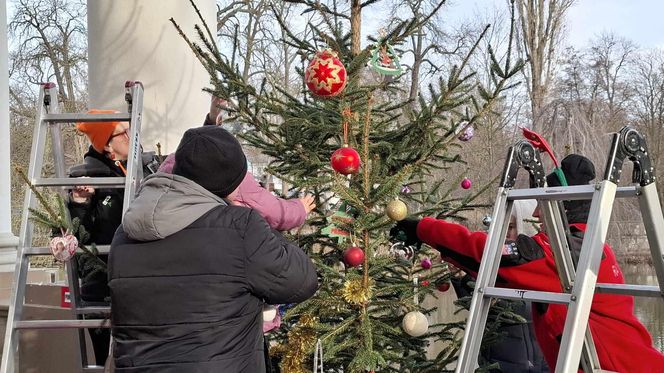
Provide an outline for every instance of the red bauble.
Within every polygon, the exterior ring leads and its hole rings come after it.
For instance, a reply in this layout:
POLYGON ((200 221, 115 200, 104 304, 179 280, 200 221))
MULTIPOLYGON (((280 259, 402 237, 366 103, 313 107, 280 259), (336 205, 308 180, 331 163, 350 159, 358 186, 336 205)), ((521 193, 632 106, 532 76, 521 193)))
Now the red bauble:
POLYGON ((423 286, 429 286, 430 284, 431 283, 427 280, 425 280, 420 283, 422 287, 423 286))
POLYGON ((350 247, 344 251, 344 261, 347 265, 352 267, 356 267, 360 265, 364 262, 365 255, 362 249, 355 247, 350 247))
POLYGON ((472 185, 472 183, 470 179, 466 178, 464 178, 461 183, 461 187, 464 189, 470 189, 472 185))
POLYGON ((440 283, 437 287, 438 291, 442 292, 446 292, 451 287, 450 282, 446 281, 447 282, 440 283))
POLYGON ((323 97, 329 97, 339 95, 343 90, 347 81, 346 69, 342 63, 338 58, 335 52, 329 50, 325 50, 318 53, 313 57, 305 71, 304 79, 309 90, 315 95, 323 97))
POLYGON ((331 165, 333 169, 337 172, 345 175, 349 174, 353 174, 359 171, 360 163, 360 157, 357 151, 350 147, 342 147, 334 152, 331 157, 331 165))

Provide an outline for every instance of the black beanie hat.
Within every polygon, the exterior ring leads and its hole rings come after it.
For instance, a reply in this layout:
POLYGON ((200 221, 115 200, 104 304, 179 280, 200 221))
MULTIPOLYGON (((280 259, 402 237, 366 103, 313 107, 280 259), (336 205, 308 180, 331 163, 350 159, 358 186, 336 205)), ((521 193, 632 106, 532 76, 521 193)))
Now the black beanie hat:
POLYGON ((247 160, 240 144, 233 135, 221 127, 215 126, 202 126, 204 127, 193 128, 186 131, 175 153, 175 162, 173 173, 190 179, 216 195, 223 198, 229 195, 239 186, 247 171, 247 160))
MULTIPOLYGON (((570 154, 563 159, 561 163, 561 168, 565 176, 567 182, 569 186, 580 185, 586 185, 596 177, 594 164, 587 158, 581 155, 575 154, 570 154)), ((567 221, 569 224, 578 223, 586 223, 587 221, 591 202, 588 200, 580 201, 563 201, 566 212, 567 221)), ((561 183, 554 171, 554 173, 548 174, 546 178, 548 186, 561 186, 561 183)))
MULTIPOLYGON (((595 178, 595 167, 591 160, 581 155, 575 154, 570 154, 563 159, 561 163, 561 168, 565 176, 567 182, 569 186, 578 185, 585 185, 595 178)), ((552 173, 546 176, 547 186, 553 187, 562 185, 560 181, 555 173, 552 173)))

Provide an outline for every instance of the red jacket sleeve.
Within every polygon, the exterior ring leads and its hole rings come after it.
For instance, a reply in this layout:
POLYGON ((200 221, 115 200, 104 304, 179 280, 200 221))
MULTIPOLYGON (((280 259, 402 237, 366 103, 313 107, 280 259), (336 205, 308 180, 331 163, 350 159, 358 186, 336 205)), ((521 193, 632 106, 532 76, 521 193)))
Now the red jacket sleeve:
MULTIPOLYGON (((432 218, 423 218, 418 225, 417 234, 419 239, 440 251, 443 259, 462 269, 475 277, 482 257, 487 237, 485 232, 471 231, 462 225, 432 218)), ((558 277, 554 259, 545 235, 539 234, 530 239, 541 251, 540 257, 533 260, 525 260, 518 264, 504 265, 499 267, 497 285, 514 288, 556 292, 561 292, 562 288, 558 277)))

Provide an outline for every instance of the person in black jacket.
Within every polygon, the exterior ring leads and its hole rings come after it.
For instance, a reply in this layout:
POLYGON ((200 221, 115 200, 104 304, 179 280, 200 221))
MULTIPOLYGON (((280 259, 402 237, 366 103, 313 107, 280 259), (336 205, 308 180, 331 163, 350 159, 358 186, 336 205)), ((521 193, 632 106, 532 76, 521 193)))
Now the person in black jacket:
MULTIPOLYGON (((72 167, 69 172, 70 177, 125 177, 126 164, 129 152, 129 122, 83 122, 77 124, 78 130, 85 134, 92 143, 84 157, 84 163, 72 167)), ((115 188, 102 188, 98 189, 88 186, 77 186, 69 192, 68 208, 71 218, 78 218, 89 235, 88 240, 80 240, 84 244, 109 245, 122 218, 124 190, 115 188)), ((89 256, 76 255, 78 275, 81 280, 80 294, 83 305, 102 306, 107 305, 110 294, 107 283, 107 275, 105 271, 100 271, 89 256)), ((110 331, 106 329, 90 329, 90 335, 97 364, 103 365, 108 355, 110 338, 110 331)), ((142 153, 143 169, 144 175, 152 174, 158 165, 153 152, 142 153)), ((109 110, 92 110, 88 113, 114 113, 109 110)), ((107 261, 107 255, 99 255, 103 261, 107 261)))
MULTIPOLYGON (((492 372, 531 373, 546 373, 550 371, 537 341, 532 323, 531 302, 527 301, 495 299, 497 305, 512 312, 524 318, 525 322, 512 322, 504 320, 497 331, 500 335, 493 341, 483 340, 480 356, 484 359, 487 364, 498 364, 498 368, 489 370, 492 372)), ((532 224, 527 224, 524 220, 531 216, 537 205, 536 200, 516 200, 513 205, 506 237, 506 244, 516 242, 520 234, 529 236, 537 234, 536 230, 532 224)), ((453 277, 451 281, 458 298, 472 295, 473 287, 469 284, 476 280, 466 273, 465 275, 453 277)))
POLYGON ((300 248, 269 227, 256 210, 229 204, 246 173, 247 162, 240 145, 232 135, 218 126, 204 126, 186 131, 175 154, 173 174, 157 173, 145 179, 136 198, 130 205, 112 241, 109 259, 109 282, 112 304, 111 313, 115 371, 150 373, 191 372, 260 373, 266 371, 262 325, 263 304, 296 303, 310 298, 318 288, 316 269, 312 262, 300 248))

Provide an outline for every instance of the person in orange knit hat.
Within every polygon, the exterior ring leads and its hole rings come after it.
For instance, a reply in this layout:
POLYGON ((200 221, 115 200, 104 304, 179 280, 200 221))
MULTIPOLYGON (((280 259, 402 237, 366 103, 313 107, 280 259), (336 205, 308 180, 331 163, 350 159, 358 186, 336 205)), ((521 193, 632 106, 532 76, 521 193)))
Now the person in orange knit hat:
MULTIPOLYGON (((128 156, 129 142, 129 123, 125 122, 78 122, 77 129, 88 137, 91 143, 92 148, 99 153, 105 155, 110 159, 119 161, 126 160, 128 156)), ((93 109, 88 112, 90 114, 107 114, 118 113, 114 110, 101 110, 93 109)))
MULTIPOLYGON (((84 156, 84 163, 70 168, 70 177, 125 177, 130 145, 130 124, 126 122, 81 122, 76 124, 78 130, 87 136, 91 144, 88 151, 84 156)), ((121 224, 124 193, 122 188, 94 188, 90 186, 77 186, 71 190, 68 202, 68 208, 72 219, 78 218, 89 234, 89 239, 83 241, 78 237, 83 244, 109 245, 117 228, 121 224)), ((93 265, 92 257, 77 255, 78 275, 81 280, 80 296, 84 306, 107 306, 110 293, 107 283, 107 275, 105 271, 100 271, 93 265)), ((110 331, 106 329, 89 329, 97 365, 104 365, 108 355, 110 338, 110 331)), ((154 156, 154 152, 142 153, 143 171, 144 176, 154 173, 159 165, 154 156)), ((90 110, 88 114, 105 114, 118 113, 113 110, 90 110)), ((102 260, 107 261, 107 255, 98 255, 102 260)))

